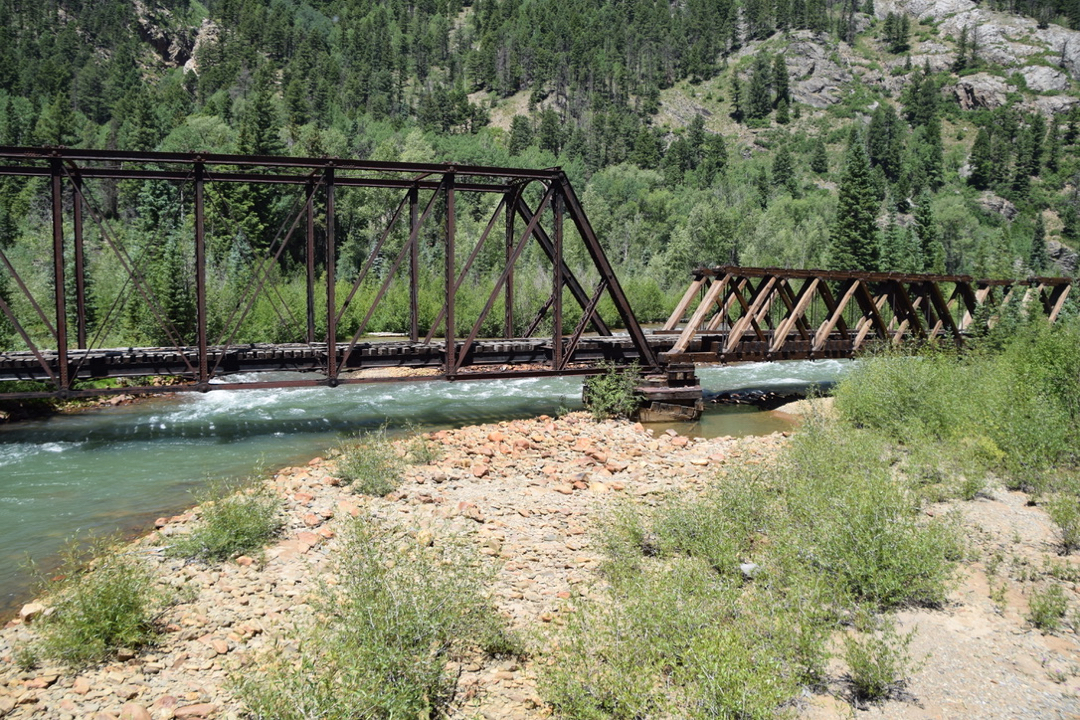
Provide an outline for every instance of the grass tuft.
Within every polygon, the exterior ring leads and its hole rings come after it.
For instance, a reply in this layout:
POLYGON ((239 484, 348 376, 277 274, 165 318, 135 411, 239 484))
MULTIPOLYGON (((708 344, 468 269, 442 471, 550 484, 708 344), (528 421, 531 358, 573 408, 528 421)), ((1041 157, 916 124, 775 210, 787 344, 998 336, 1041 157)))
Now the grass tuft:
POLYGON ((1062 621, 1065 617, 1068 606, 1067 598, 1060 585, 1052 584, 1041 591, 1035 589, 1030 598, 1028 620, 1037 628, 1045 632, 1053 632, 1060 628, 1062 621))
POLYGON ((63 564, 57 573, 58 580, 50 582, 44 587, 53 611, 40 619, 40 639, 30 654, 50 658, 63 664, 77 668, 101 662, 113 656, 120 648, 135 649, 152 644, 158 635, 154 620, 158 611, 164 606, 164 596, 155 587, 152 572, 137 556, 124 553, 120 548, 105 541, 91 543, 89 550, 80 550, 73 544, 65 553, 63 564), (87 563, 87 557, 97 558, 87 563))
POLYGON ((449 662, 473 656, 485 650, 495 654, 520 652, 517 641, 494 611, 483 591, 485 571, 463 546, 450 540, 429 548, 405 541, 405 535, 390 528, 357 521, 346 535, 338 561, 336 584, 324 586, 314 604, 317 620, 299 635, 299 653, 268 657, 262 674, 235 677, 236 684, 253 717, 277 720, 434 717, 454 699, 455 680, 447 668, 449 662))
POLYGON ((389 438, 385 426, 376 430, 362 433, 359 437, 341 443, 337 464, 338 477, 345 483, 350 484, 358 493, 376 496, 383 496, 395 490, 401 485, 402 477, 403 459, 398 455, 389 438))
POLYGON ((220 483, 212 485, 207 493, 199 498, 202 515, 190 534, 178 537, 169 550, 172 556, 198 559, 208 562, 221 562, 260 551, 266 543, 277 535, 282 527, 281 502, 270 489, 260 484, 253 487, 243 488, 235 484, 220 483))

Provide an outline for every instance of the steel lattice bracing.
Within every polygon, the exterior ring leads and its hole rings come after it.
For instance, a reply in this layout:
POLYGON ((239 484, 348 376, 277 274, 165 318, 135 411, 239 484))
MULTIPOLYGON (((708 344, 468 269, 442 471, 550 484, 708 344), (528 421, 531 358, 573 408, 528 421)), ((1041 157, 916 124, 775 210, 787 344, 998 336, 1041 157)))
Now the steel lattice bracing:
POLYGON ((520 375, 588 373, 600 359, 656 367, 657 361, 567 177, 559 168, 539 170, 329 159, 0 147, 0 175, 40 183, 36 194, 50 198, 52 242, 47 292, 24 279, 29 270, 0 250, 11 301, 0 298, 0 311, 16 333, 16 347, 0 353, 0 380, 43 381, 41 389, 2 393, 9 397, 69 396, 162 391, 153 385, 89 390, 78 386, 85 379, 175 374, 194 390, 339 384, 372 381, 355 375, 358 369, 391 366, 439 368, 439 377, 464 380, 479 365, 529 365, 503 374, 520 375), (121 184, 169 183, 191 228, 182 263, 193 278, 194 331, 183 334, 150 280, 148 262, 124 243, 121 212, 109 212, 101 198, 121 184), (208 289, 210 253, 208 192, 227 186, 274 188, 295 198, 274 239, 251 259, 252 274, 231 308, 214 308, 208 289), (340 228, 338 205, 344 194, 358 189, 379 192, 386 225, 369 239, 367 256, 353 266, 347 282, 337 276, 348 237, 340 228), (168 345, 154 348, 102 348, 101 342, 132 296, 145 306, 168 345), (259 298, 266 298, 283 319, 303 317, 304 335, 286 343, 238 342, 238 332, 259 298), (531 250, 551 272, 546 297, 523 334, 515 306, 515 277, 524 254, 531 250), (365 333, 394 283, 408 283, 409 340, 371 343, 365 333), (97 305, 109 310, 91 323, 87 267, 90 250, 118 269, 120 291, 97 305), (434 321, 422 327, 419 308, 420 248, 441 262, 442 303, 434 321), (480 294, 488 298, 481 309, 459 307, 461 284, 478 281, 472 270, 481 252, 497 255, 499 264, 480 294), (270 280, 283 267, 284 257, 302 265, 306 281, 305 307, 292 307, 270 280), (260 383, 227 381, 231 372, 297 370, 314 373, 305 379, 260 383), (489 214, 480 237, 462 238, 458 230, 465 203, 467 212, 489 214), (481 338, 481 330, 501 302, 503 310, 501 339, 481 338), (598 309, 607 298, 627 333, 614 336, 598 309), (580 307, 580 319, 569 333, 564 328, 566 302, 580 307), (565 261, 574 242, 580 245, 576 269, 565 261), (547 337, 533 337, 544 323, 553 328, 547 337))
POLYGON ((673 345, 659 356, 662 363, 765 361, 791 359, 852 358, 872 341, 897 344, 910 341, 962 343, 978 326, 993 326, 1002 310, 1011 304, 1021 306, 1020 312, 1040 312, 1055 322, 1073 286, 1070 278, 1036 277, 1019 280, 979 280, 966 276, 900 274, 723 266, 698 269, 684 295, 658 336, 673 338, 673 345))

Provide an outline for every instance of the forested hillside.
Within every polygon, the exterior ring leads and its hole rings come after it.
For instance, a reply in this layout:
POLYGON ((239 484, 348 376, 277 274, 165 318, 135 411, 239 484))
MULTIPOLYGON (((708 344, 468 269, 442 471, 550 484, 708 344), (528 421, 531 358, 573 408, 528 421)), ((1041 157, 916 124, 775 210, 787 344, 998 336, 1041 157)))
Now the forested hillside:
MULTIPOLYGON (((695 265, 724 263, 970 273, 988 276, 1072 273, 1080 227, 1080 108, 1078 104, 1080 1, 865 0, 689 0, 676 4, 651 0, 270 0, 53 0, 35 3, 0 0, 0 145, 58 145, 140 150, 237 152, 566 168, 644 321, 662 316, 695 265)), ((181 318, 191 318, 190 221, 174 186, 121 184, 100 191, 105 213, 153 268, 153 281, 181 318)), ((292 198, 220 190, 211 203, 216 300, 224 302, 279 226, 292 198)), ((0 179, 0 245, 39 289, 49 286, 48 268, 34 261, 49 236, 45 183, 0 179)), ((358 193, 339 207, 346 242, 338 274, 348 281, 383 226, 377 195, 358 193)), ((105 253, 91 257, 93 303, 110 306, 118 292, 105 253)), ((113 342, 159 342, 133 298, 113 342)), ((404 314, 377 316, 373 330, 398 330, 404 314)), ((283 295, 302 290, 287 269, 276 279, 283 295)), ((260 318, 256 312, 249 334, 265 339, 260 318)), ((273 331, 290 340, 293 329, 273 331)))

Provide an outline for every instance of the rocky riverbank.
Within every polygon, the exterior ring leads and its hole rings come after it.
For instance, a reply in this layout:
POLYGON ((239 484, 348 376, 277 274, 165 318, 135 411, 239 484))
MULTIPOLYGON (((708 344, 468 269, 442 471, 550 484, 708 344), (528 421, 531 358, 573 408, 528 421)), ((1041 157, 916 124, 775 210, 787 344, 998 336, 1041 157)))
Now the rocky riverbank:
MULTIPOLYGON (((739 466, 765 464, 785 442, 786 433, 754 438, 693 440, 671 431, 659 433, 629 422, 594 422, 581 412, 556 419, 545 417, 441 431, 428 436, 441 450, 437 462, 409 467, 399 490, 383 498, 362 497, 338 480, 334 459, 315 458, 304 466, 283 468, 265 481, 283 500, 286 523, 282 536, 259 557, 211 566, 168 558, 163 550, 198 519, 200 508, 157 521, 157 529, 128 548, 155 568, 157 582, 179 600, 161 619, 165 632, 157 646, 139 653, 122 652, 114 662, 77 672, 54 666, 22 671, 15 664, 19 648, 34 640, 36 616, 47 611, 47 599, 30 605, 0 632, 0 717, 69 720, 165 720, 171 718, 242 718, 244 710, 230 687, 229 676, 257 672, 261 653, 296 653, 289 631, 312 618, 310 601, 319 579, 327 579, 344 525, 360 517, 389 521, 415 542, 428 545, 450 535, 468 538, 495 568, 492 593, 497 606, 515 628, 528 630, 559 622, 562 614, 573 610, 566 601, 595 582, 601 551, 592 532, 607 510, 625 502, 653 505, 672 492, 702 489, 736 472, 739 466)), ((1076 635, 1069 629, 1059 637, 1045 636, 1023 625, 1024 597, 1016 597, 1010 611, 995 613, 989 596, 970 578, 958 591, 956 607, 907 614, 904 625, 930 623, 935 632, 922 640, 934 654, 909 688, 922 705, 892 702, 881 717, 1067 717, 1080 691, 1076 635), (953 676, 974 679, 963 688, 941 679, 953 676), (961 706, 982 711, 970 715, 942 711, 961 706), (935 664, 936 656, 948 659, 949 668, 935 664)), ((538 718, 550 715, 537 691, 532 661, 475 659, 451 667, 457 679, 458 701, 449 714, 454 718, 538 718)), ((1047 552, 1052 529, 1042 511, 1026 506, 1017 492, 973 503, 982 528, 976 542, 998 551, 1002 542, 1015 550, 1028 542, 1032 553, 1047 552)), ((800 711, 816 718, 843 716, 851 707, 814 695, 800 711)))

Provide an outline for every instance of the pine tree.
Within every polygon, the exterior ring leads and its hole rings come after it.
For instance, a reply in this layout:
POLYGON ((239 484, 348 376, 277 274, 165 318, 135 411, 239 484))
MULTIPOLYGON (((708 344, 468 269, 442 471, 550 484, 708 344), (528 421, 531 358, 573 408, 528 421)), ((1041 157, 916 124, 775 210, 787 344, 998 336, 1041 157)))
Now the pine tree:
POLYGON ((754 67, 751 77, 748 94, 747 116, 752 119, 763 119, 769 116, 772 109, 772 100, 770 90, 770 85, 772 74, 767 56, 763 53, 759 53, 755 58, 754 67))
POLYGON ((732 89, 732 110, 731 117, 737 122, 742 123, 747 114, 745 86, 736 73, 733 72, 731 81, 732 89))
POLYGON ((788 103, 791 101, 788 69, 783 55, 777 54, 774 58, 772 84, 775 98, 774 104, 778 106, 781 102, 788 103))
POLYGON ((777 106, 776 113, 776 122, 780 125, 785 125, 789 123, 791 119, 789 109, 789 102, 785 99, 781 99, 777 106))
POLYGON ((966 26, 961 29, 961 33, 956 45, 956 54, 952 64, 951 68, 954 73, 961 73, 967 66, 968 38, 968 28, 966 26))
POLYGON ((915 216, 915 232, 919 240, 921 254, 923 261, 922 271, 930 273, 945 273, 945 251, 940 238, 940 232, 933 212, 930 192, 924 189, 916 201, 915 216))
POLYGON ((882 103, 873 113, 867 132, 867 150, 872 166, 881 168, 888 180, 895 182, 899 177, 901 171, 903 140, 903 133, 899 118, 891 105, 882 103))
POLYGON ((870 164, 862 138, 857 136, 849 145, 844 173, 839 184, 836 220, 830 236, 830 266, 839 270, 876 270, 879 264, 876 219, 878 204, 870 173, 870 164))
POLYGON ((284 148, 280 133, 280 125, 269 88, 264 86, 255 91, 241 119, 238 144, 241 153, 262 156, 283 154, 284 148))
POLYGON ((1042 212, 1041 211, 1036 214, 1036 219, 1033 232, 1031 248, 1029 256, 1029 268, 1032 273, 1038 275, 1046 272, 1050 264, 1050 260, 1047 252, 1046 241, 1046 231, 1042 212))
POLYGON ((1047 170, 1052 173, 1056 172, 1060 169, 1061 147, 1061 138, 1059 126, 1056 118, 1051 118, 1048 126, 1045 147, 1045 165, 1047 170))
POLYGON ((549 106, 542 111, 537 136, 538 145, 541 149, 546 150, 557 156, 561 150, 562 142, 562 128, 557 112, 549 106))
POLYGON ((988 189, 991 185, 994 171, 991 138, 985 127, 980 127, 974 140, 969 158, 970 174, 968 178, 968 183, 980 190, 988 189))
POLYGON ((779 187, 783 187, 796 197, 798 188, 796 181, 796 176, 794 159, 787 145, 785 145, 775 154, 772 165, 772 185, 779 187))
POLYGON ((526 116, 520 115, 515 115, 512 120, 511 124, 508 151, 511 156, 517 156, 531 145, 533 137, 533 133, 531 124, 526 116))
POLYGON ((815 174, 823 175, 829 173, 829 161, 827 149, 823 139, 820 136, 815 140, 810 161, 810 168, 815 174))

